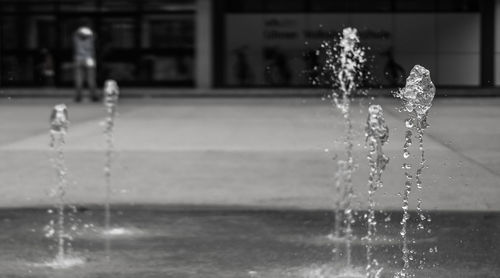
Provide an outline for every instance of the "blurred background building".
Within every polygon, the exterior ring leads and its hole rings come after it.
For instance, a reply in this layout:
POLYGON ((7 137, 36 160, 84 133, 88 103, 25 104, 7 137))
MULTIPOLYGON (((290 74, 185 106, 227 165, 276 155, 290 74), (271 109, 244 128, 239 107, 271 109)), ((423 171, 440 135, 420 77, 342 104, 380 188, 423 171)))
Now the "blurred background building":
POLYGON ((500 86, 500 26, 500 0, 0 0, 0 87, 50 86, 64 87, 73 85, 73 65, 72 34, 80 25, 89 25, 96 34, 99 86, 107 78, 114 78, 125 86, 153 87, 157 86, 206 88, 241 87, 312 87, 310 79, 315 77, 322 63, 322 57, 315 55, 322 41, 330 39, 344 27, 351 26, 358 28, 362 43, 368 47, 369 65, 373 78, 363 85, 369 87, 391 87, 400 85, 413 65, 420 64, 430 69, 436 85, 454 87, 489 87, 500 86))

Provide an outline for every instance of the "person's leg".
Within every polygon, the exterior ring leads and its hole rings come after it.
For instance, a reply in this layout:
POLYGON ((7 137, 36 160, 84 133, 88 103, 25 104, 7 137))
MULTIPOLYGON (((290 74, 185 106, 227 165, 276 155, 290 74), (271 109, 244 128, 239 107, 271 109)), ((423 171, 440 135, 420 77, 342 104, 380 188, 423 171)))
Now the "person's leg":
POLYGON ((99 101, 99 95, 97 94, 96 87, 96 82, 95 77, 96 73, 96 68, 94 67, 88 67, 87 70, 87 80, 89 88, 92 101, 96 102, 99 101))
POLYGON ((83 73, 83 68, 80 63, 76 62, 75 63, 75 72, 74 70, 75 75, 74 77, 75 81, 76 93, 74 99, 76 102, 80 102, 82 98, 82 91, 83 81, 83 77, 84 71, 83 73))

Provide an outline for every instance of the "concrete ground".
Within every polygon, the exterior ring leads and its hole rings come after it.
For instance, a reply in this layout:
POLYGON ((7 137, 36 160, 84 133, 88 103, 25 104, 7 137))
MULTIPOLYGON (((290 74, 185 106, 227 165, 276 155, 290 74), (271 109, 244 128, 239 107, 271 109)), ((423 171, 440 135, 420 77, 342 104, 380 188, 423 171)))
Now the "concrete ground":
MULTIPOLYGON (((112 169, 113 203, 134 204, 241 206, 268 208, 331 209, 336 196, 333 183, 336 164, 335 159, 343 159, 343 123, 339 114, 328 102, 315 98, 169 98, 151 99, 124 99, 120 102, 115 131, 116 155, 112 169)), ((70 180, 67 191, 67 200, 79 204, 100 204, 104 199, 105 186, 103 172, 105 157, 105 144, 101 122, 105 114, 101 104, 76 104, 67 99, 10 99, 0 100, 0 207, 28 207, 53 204, 54 200, 49 194, 56 182, 56 174, 49 161, 53 153, 49 150, 48 119, 52 105, 62 102, 68 103, 71 123, 65 150, 70 180)), ((424 144, 428 167, 422 172, 424 190, 412 192, 412 208, 415 208, 416 198, 423 198, 423 209, 436 210, 475 210, 500 211, 500 98, 437 98, 430 111, 424 144)), ((370 101, 383 106, 386 120, 390 128, 390 140, 384 149, 391 160, 384 174, 384 188, 376 192, 380 209, 400 209, 404 177, 401 167, 405 114, 398 112, 399 102, 389 97, 370 101)), ((366 208, 366 196, 368 171, 363 131, 369 99, 357 99, 353 107, 353 123, 355 130, 355 158, 359 166, 354 179, 357 208, 366 208)), ((416 154, 419 146, 413 144, 411 151, 416 154)), ((412 157, 415 165, 418 161, 416 157, 412 157)))

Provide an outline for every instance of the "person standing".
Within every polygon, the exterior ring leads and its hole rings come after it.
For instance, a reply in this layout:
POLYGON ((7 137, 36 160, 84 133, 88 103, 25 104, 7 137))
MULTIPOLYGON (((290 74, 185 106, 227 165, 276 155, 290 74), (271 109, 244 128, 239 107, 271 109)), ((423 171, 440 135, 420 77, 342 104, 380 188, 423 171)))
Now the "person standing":
POLYGON ((75 84, 76 88, 75 102, 80 102, 82 99, 82 92, 85 79, 90 92, 91 101, 96 102, 100 100, 100 99, 96 91, 96 64, 95 60, 94 37, 92 30, 88 27, 82 25, 75 33, 73 37, 74 49, 75 84))

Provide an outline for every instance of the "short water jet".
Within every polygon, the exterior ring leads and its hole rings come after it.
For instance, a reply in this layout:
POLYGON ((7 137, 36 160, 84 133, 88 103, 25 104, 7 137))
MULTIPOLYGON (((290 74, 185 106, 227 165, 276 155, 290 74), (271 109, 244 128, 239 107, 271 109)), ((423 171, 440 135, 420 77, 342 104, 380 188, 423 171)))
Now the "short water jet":
POLYGON ((379 277, 382 270, 377 260, 373 256, 373 242, 376 232, 376 228, 377 224, 375 214, 375 204, 374 195, 377 190, 383 187, 382 178, 382 173, 390 159, 382 152, 382 146, 387 142, 389 134, 389 130, 385 122, 383 115, 383 111, 381 105, 371 105, 368 110, 369 112, 366 129, 365 128, 366 140, 369 150, 368 160, 370 172, 368 182, 368 198, 369 206, 367 219, 368 229, 366 238, 367 242, 366 247, 366 252, 367 264, 366 269, 368 278, 375 278, 379 277))
MULTIPOLYGON (((104 170, 105 181, 106 185, 105 198, 105 219, 104 224, 105 228, 104 233, 108 235, 112 235, 110 227, 111 216, 110 207, 110 200, 112 191, 111 184, 111 171, 114 147, 113 135, 114 121, 116 114, 116 110, 119 94, 119 89, 117 83, 113 80, 106 80, 104 88, 104 105, 106 109, 106 116, 104 133, 107 145, 106 150, 106 160, 104 170)), ((110 248, 110 241, 108 236, 105 241, 106 256, 109 258, 110 248)))
MULTIPOLYGON (((68 111, 65 104, 58 104, 53 107, 50 117, 50 146, 53 151, 54 155, 52 162, 57 174, 57 186, 55 187, 53 192, 57 199, 56 203, 57 215, 57 224, 52 220, 45 228, 47 238, 48 237, 55 237, 57 242, 57 250, 56 261, 64 261, 65 257, 65 239, 67 235, 65 231, 65 215, 66 201, 65 199, 67 183, 67 168, 65 160, 63 148, 65 143, 65 139, 69 123, 68 116, 68 111)), ((51 209, 48 213, 52 213, 51 209)))

